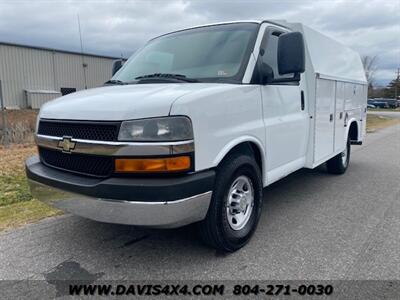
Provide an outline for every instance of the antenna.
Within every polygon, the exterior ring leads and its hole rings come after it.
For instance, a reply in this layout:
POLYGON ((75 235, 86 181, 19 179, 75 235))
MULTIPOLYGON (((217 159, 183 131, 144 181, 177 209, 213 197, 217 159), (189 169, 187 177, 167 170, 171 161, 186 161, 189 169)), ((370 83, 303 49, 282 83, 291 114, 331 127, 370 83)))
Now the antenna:
POLYGON ((81 28, 80 19, 79 14, 77 14, 78 27, 79 31, 80 41, 81 54, 82 64, 83 69, 84 83, 85 89, 87 89, 87 85, 86 70, 87 65, 84 60, 83 44, 81 28))

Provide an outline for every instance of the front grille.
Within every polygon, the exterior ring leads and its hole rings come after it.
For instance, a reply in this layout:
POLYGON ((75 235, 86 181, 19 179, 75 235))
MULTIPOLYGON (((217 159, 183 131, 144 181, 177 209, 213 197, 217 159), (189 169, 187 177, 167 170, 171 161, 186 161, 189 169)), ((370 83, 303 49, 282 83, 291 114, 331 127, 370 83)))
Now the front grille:
POLYGON ((65 136, 69 136, 75 139, 97 140, 100 141, 117 141, 118 137, 120 122, 98 122, 76 121, 66 121, 44 120, 40 120, 38 130, 38 134, 44 135, 61 137, 65 136))
POLYGON ((105 177, 110 176, 114 169, 114 165, 113 158, 108 156, 96 156, 73 153, 64 153, 60 151, 39 147, 39 154, 42 162, 47 165, 69 171, 82 174, 99 177, 105 177))

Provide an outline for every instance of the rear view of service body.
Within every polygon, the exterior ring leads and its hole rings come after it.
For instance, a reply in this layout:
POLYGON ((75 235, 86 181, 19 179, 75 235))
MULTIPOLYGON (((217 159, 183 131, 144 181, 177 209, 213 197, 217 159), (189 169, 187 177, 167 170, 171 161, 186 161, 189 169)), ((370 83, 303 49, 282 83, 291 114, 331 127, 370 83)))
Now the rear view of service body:
POLYGON ((196 223, 200 235, 207 244, 226 251, 235 251, 247 243, 255 230, 262 211, 263 188, 301 168, 314 168, 325 163, 328 171, 334 174, 344 174, 349 166, 351 144, 361 144, 365 135, 367 96, 367 85, 359 55, 341 44, 301 24, 284 22, 254 21, 241 21, 200 26, 166 34, 149 41, 124 64, 120 61, 114 62, 113 77, 102 87, 70 94, 45 104, 40 111, 35 135, 39 155, 27 159, 26 170, 32 193, 35 197, 68 212, 98 221, 143 226, 171 228, 196 223))

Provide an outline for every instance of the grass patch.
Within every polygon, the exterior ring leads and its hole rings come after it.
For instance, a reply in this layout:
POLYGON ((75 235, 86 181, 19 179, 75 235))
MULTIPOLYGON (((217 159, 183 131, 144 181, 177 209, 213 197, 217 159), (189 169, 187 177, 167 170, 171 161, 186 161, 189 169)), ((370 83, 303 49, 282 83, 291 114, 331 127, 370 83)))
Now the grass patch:
POLYGON ((61 211, 55 209, 37 200, 33 199, 30 193, 24 169, 24 161, 30 156, 36 154, 36 148, 33 144, 23 145, 18 145, 14 144, 7 148, 1 147, 0 150, 0 231, 21 226, 30 223, 35 222, 47 217, 62 214, 61 211))
POLYGON ((398 108, 368 108, 368 111, 373 111, 386 112, 384 111, 389 112, 400 112, 400 107, 396 107, 398 108))
POLYGON ((400 123, 400 119, 391 118, 389 117, 376 115, 368 114, 367 117, 367 133, 370 132, 368 133, 374 132, 380 129, 400 123))
POLYGON ((58 210, 54 209, 43 203, 37 200, 33 199, 33 200, 6 205, 0 207, 0 231, 25 225, 26 224, 38 221, 44 218, 48 217, 62 214, 62 212, 58 210))
POLYGON ((26 178, 24 174, 19 174, 13 176, 9 175, 5 175, 0 177, 0 207, 5 205, 32 200, 32 197, 30 193, 26 178))
POLYGON ((0 148, 0 207, 5 205, 32 200, 29 189, 24 170, 24 162, 26 158, 36 153, 36 147, 32 145, 11 145, 9 148, 0 148))

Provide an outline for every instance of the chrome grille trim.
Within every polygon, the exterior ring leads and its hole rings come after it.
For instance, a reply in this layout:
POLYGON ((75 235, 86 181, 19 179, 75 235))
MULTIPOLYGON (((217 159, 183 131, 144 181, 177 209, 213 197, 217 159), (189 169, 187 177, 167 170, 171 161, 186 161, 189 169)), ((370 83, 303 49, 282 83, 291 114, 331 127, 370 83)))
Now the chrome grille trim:
MULTIPOLYGON (((99 155, 120 156, 143 156, 166 155, 189 153, 194 151, 194 141, 192 140, 175 142, 124 142, 102 141, 92 140, 74 139, 72 136, 71 141, 76 143, 75 147, 70 153, 75 153, 99 155)), ((37 146, 63 151, 59 146, 59 142, 63 140, 63 137, 59 137, 36 134, 35 139, 37 146)))

